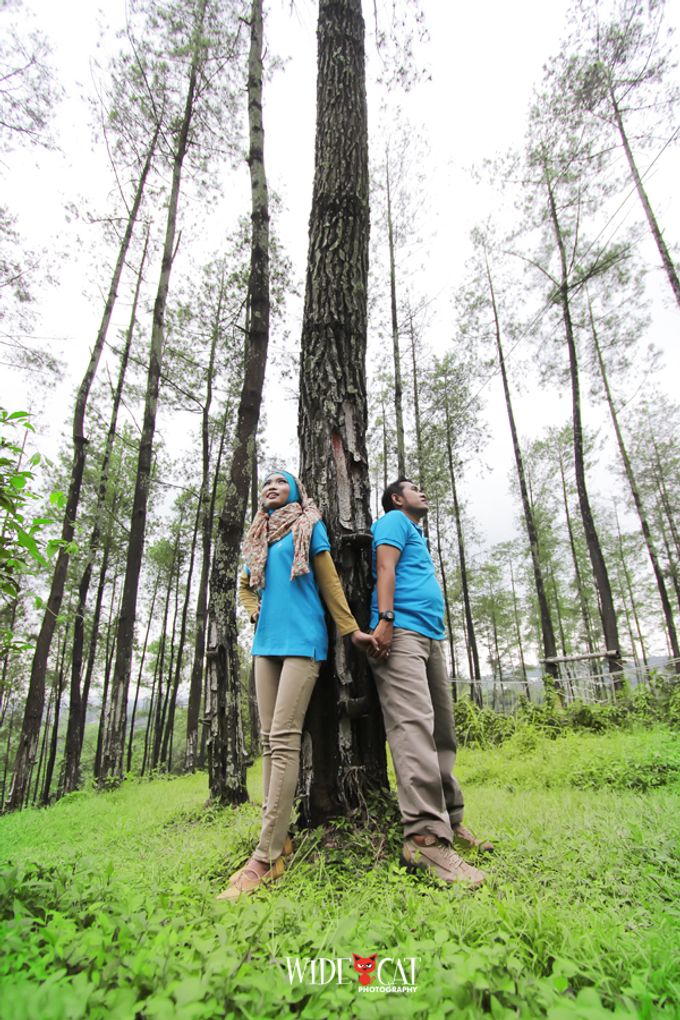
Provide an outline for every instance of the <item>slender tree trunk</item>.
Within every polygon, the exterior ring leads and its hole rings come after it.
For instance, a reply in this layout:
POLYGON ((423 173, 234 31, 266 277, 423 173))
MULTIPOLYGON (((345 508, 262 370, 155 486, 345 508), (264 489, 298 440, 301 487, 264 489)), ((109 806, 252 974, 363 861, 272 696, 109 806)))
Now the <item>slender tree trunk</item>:
POLYGON ((569 541, 574 569, 577 594, 589 654, 595 653, 590 616, 587 603, 586 592, 578 557, 574 532, 569 505, 565 471, 561 450, 558 454, 563 501, 569 541))
POLYGON ((223 281, 222 277, 212 334, 206 385, 206 395, 203 406, 201 435, 202 447, 202 473, 200 493, 201 527, 201 564, 196 607, 196 624, 187 716, 187 726, 185 756, 185 770, 194 772, 196 765, 199 717, 201 701, 207 613, 208 585, 212 544, 212 533, 217 480, 219 475, 226 430, 226 417, 220 436, 219 450, 215 472, 215 483, 210 490, 210 455, 209 414, 212 401, 212 377, 217 343, 220 335, 221 308, 223 297, 223 281))
POLYGON ((564 239, 561 231, 553 189, 547 166, 543 169, 547 189, 550 215, 560 259, 561 273, 559 296, 569 357, 572 399, 575 477, 583 525, 594 577, 600 600, 608 666, 615 690, 621 690, 623 665, 621 655, 616 616, 610 583, 589 500, 586 483, 577 352, 572 320, 569 295, 569 276, 564 239))
POLYGON ((655 470, 655 478, 661 502, 674 543, 677 556, 680 556, 680 535, 677 525, 677 515, 673 512, 667 487, 665 481, 661 456, 658 446, 653 434, 649 433, 654 451, 655 470))
MULTIPOLYGON (((104 724, 107 712, 109 692, 111 669, 115 649, 114 626, 113 621, 116 608, 116 588, 119 576, 115 576, 113 583, 110 608, 106 634, 104 680, 102 694, 102 702, 100 712, 100 719, 98 728, 94 768, 94 777, 99 780, 102 776, 102 767, 101 763, 104 734, 104 724)), ((117 605, 118 612, 121 606, 117 605)))
POLYGON ((538 601, 545 670, 559 684, 557 664, 547 661, 556 657, 556 646, 552 620, 545 591, 541 561, 539 538, 528 493, 522 453, 515 421, 502 342, 500 322, 494 287, 487 255, 485 250, 485 265, 494 320, 495 338, 508 418, 523 509, 523 515, 529 543, 535 587, 538 601))
MULTIPOLYGON (((367 121, 364 64, 364 28, 360 0, 320 0, 318 24, 318 68, 315 167, 302 332, 298 434, 300 440, 302 479, 319 504, 329 528, 334 559, 352 611, 361 626, 368 626, 370 606, 370 479, 365 439, 367 422, 365 367, 369 222, 367 121)), ((303 761, 303 818, 314 825, 336 814, 345 814, 364 802, 367 790, 387 787, 384 731, 375 688, 366 658, 340 638, 331 644, 328 663, 322 668, 306 720, 303 761)))
POLYGON ((152 724, 153 740, 151 747, 151 769, 157 768, 158 760, 161 722, 164 701, 163 692, 163 682, 167 642, 167 635, 170 601, 175 579, 175 571, 178 555, 179 534, 178 532, 173 552, 165 596, 161 633, 158 652, 156 678, 157 678, 155 711, 152 724))
POLYGON ((461 579, 467 638, 470 660, 470 687, 472 700, 480 707, 482 703, 481 690, 479 683, 481 676, 477 643, 471 605, 462 521, 458 500, 451 433, 451 426, 448 405, 445 401, 445 416, 447 452, 457 538, 461 579))
POLYGON ((115 665, 109 711, 107 715, 102 762, 104 776, 120 780, 123 776, 128 695, 132 662, 134 629, 139 579, 145 538, 146 518, 163 349, 165 313, 174 254, 177 217, 182 168, 187 148, 194 107, 203 29, 207 0, 200 0, 197 11, 187 92, 183 116, 179 127, 173 161, 172 184, 169 198, 161 270, 154 309, 144 414, 133 503, 122 603, 118 624, 115 665))
POLYGON ((405 455, 405 443, 403 413, 403 392, 401 372, 401 361, 399 343, 399 330, 397 308, 395 256, 394 235, 392 213, 389 159, 389 148, 386 146, 385 155, 387 213, 390 284, 390 298, 394 373, 394 393, 398 470, 398 474, 401 478, 406 475, 405 455))
POLYGON ((132 712, 130 723, 130 729, 128 738, 127 761, 127 771, 130 772, 132 767, 132 757, 134 737, 135 723, 140 690, 142 685, 142 680, 150 631, 160 579, 160 569, 156 575, 151 602, 140 660, 132 712))
MULTIPOLYGON (((109 526, 104 544, 92 622, 86 667, 81 699, 80 738, 79 757, 82 752, 89 694, 96 657, 99 638, 99 629, 104 595, 107 579, 108 567, 112 545, 112 535, 118 498, 118 494, 114 492, 109 526)), ((112 590, 115 594, 118 577, 117 573, 113 579, 112 590)), ((77 765, 80 769, 80 757, 77 765)), ((110 622, 107 636, 110 631, 110 622)))
MULTIPOLYGON (((648 668, 648 661, 634 595, 632 578, 627 566, 625 553, 618 515, 616 510, 617 540, 620 563, 626 590, 630 603, 644 666, 648 668)), ((635 640, 632 633, 632 629, 629 624, 629 631, 631 634, 631 644, 634 651, 635 649, 635 640)))
POLYGON ((412 311, 409 306, 409 332, 412 368, 412 376, 414 407, 414 418, 418 467, 418 484, 422 490, 425 483, 424 472, 424 453, 422 427, 420 408, 420 390, 418 378, 416 350, 416 334, 412 311))
POLYGON ((157 140, 157 131, 152 139, 139 180, 118 254, 97 336, 77 395, 72 429, 73 455, 68 494, 64 514, 61 537, 64 543, 59 550, 46 607, 35 649, 19 745, 6 809, 14 809, 23 806, 27 791, 27 776, 35 757, 44 702, 45 675, 53 634, 63 597, 83 478, 88 441, 85 436, 85 415, 90 391, 108 331, 126 256, 132 236, 157 140))
MULTIPOLYGON (((35 778, 35 783, 31 800, 32 804, 36 804, 38 797, 38 792, 42 775, 42 771, 46 752, 48 735, 50 727, 55 688, 51 687, 48 697, 47 711, 43 729, 42 738, 40 745, 40 750, 35 778)), ((31 779, 33 776, 29 776, 29 787, 31 779)))
POLYGON ((512 562, 510 560, 510 570, 511 588, 513 604, 513 614, 521 668, 521 673, 524 683, 527 700, 529 700, 530 695, 526 665, 521 634, 520 617, 516 592, 514 573, 512 562))
POLYGON ((145 774, 151 748, 151 737, 156 710, 156 706, 158 699, 158 682, 160 658, 157 654, 154 666, 151 694, 145 730, 145 735, 143 756, 140 774, 143 776, 145 774))
POLYGON ((61 702, 65 684, 65 670, 66 652, 69 636, 67 627, 59 658, 57 676, 55 680, 55 710, 48 756, 46 766, 42 797, 42 804, 46 807, 49 803, 49 797, 56 759, 60 716, 61 702))
POLYGON ((169 748, 172 741, 177 696, 181 678, 181 674, 186 636, 189 604, 198 533, 201 514, 201 503, 199 498, 192 537, 190 553, 180 625, 180 632, 175 667, 175 673, 172 693, 161 754, 161 760, 167 763, 169 772, 169 748))
POLYGON ((444 564, 442 548, 439 509, 439 501, 437 497, 435 504, 435 519, 437 538, 437 550, 440 573, 442 580, 442 584, 447 625, 449 649, 451 658, 452 676, 452 684, 453 700, 457 702, 457 676, 452 619, 448 591, 448 586, 446 572, 444 564))
POLYGON ((148 247, 149 233, 147 229, 143 252, 139 267, 129 323, 121 356, 118 377, 113 399, 110 421, 99 476, 99 480, 93 527, 90 537, 87 558, 78 589, 78 602, 74 623, 69 711, 64 758, 57 796, 59 797, 76 789, 80 781, 80 749, 82 745, 81 725, 83 721, 81 684, 86 610, 95 557, 98 549, 101 532, 101 519, 104 509, 109 481, 109 469, 116 433, 118 413, 122 396, 132 340, 136 323, 137 308, 148 247))
POLYGON ((680 307, 680 281, 647 195, 633 155, 625 129, 620 109, 612 88, 610 88, 610 97, 615 119, 630 171, 651 232, 654 240, 670 285, 677 303, 680 307))
POLYGON ((11 745, 14 727, 15 715, 15 708, 9 697, 7 700, 9 713, 9 718, 6 747, 3 766, 3 770, 2 789, 0 795, 0 805, 4 804, 7 777, 11 752, 11 745))
POLYGON ((595 325, 592 309, 589 301, 589 312, 592 338, 608 405, 622 461, 638 516, 645 543, 656 581, 673 658, 675 659, 675 671, 680 675, 680 649, 670 601, 640 492, 619 424, 603 357, 595 325))
POLYGON ((256 442, 268 350, 270 305, 269 284, 269 204, 264 159, 264 131, 262 113, 262 0, 253 0, 251 8, 251 34, 248 73, 249 162, 251 185, 251 258, 247 305, 247 337, 243 382, 235 432, 233 454, 224 505, 220 516, 211 575, 206 659, 207 669, 206 723, 210 727, 207 745, 211 798, 221 803, 237 804, 247 800, 245 747, 243 738, 236 614, 236 595, 240 546, 249 490, 251 468, 256 442))

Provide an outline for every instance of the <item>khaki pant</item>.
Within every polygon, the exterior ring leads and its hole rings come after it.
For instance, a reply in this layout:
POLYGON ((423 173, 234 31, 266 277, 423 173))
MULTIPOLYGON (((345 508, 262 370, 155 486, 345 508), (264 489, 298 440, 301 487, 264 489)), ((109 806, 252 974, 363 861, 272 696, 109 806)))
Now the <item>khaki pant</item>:
POLYGON ((452 774, 456 753, 451 687, 447 672, 442 642, 430 639, 416 632, 395 627, 389 658, 378 661, 370 660, 375 678, 397 780, 398 797, 405 838, 418 834, 432 834, 451 843, 453 825, 462 821, 464 803, 461 789, 452 774))
POLYGON ((309 658, 254 656, 256 693, 261 726, 264 795, 262 828, 258 845, 253 856, 259 860, 269 863, 281 855, 289 824, 298 776, 302 728, 306 712, 320 668, 321 663, 309 658))

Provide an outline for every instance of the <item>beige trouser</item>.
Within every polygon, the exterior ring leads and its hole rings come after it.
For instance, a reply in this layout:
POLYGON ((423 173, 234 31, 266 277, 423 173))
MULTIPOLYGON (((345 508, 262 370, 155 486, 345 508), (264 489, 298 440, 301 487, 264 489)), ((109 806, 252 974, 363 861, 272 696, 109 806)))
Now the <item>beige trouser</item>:
POLYGON ((262 861, 271 862, 281 855, 289 824, 298 776, 302 728, 306 712, 320 668, 321 663, 309 658, 255 656, 255 681, 262 740, 264 801, 262 827, 259 842, 253 856, 262 861))
POLYGON ((395 628, 389 658, 378 661, 370 660, 383 712, 386 733, 396 773, 398 796, 405 838, 418 834, 432 834, 451 843, 453 825, 462 821, 464 803, 461 789, 452 774, 456 751, 451 688, 441 641, 433 640, 413 631, 395 628))

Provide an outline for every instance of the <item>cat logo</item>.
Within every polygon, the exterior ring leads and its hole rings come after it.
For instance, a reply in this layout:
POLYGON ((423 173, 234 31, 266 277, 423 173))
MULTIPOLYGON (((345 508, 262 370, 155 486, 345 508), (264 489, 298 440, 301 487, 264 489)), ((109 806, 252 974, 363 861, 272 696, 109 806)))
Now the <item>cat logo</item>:
POLYGON ((373 971, 376 969, 377 954, 367 957, 361 957, 352 952, 353 963, 355 971, 359 974, 359 980, 360 984, 365 986, 371 984, 373 971))

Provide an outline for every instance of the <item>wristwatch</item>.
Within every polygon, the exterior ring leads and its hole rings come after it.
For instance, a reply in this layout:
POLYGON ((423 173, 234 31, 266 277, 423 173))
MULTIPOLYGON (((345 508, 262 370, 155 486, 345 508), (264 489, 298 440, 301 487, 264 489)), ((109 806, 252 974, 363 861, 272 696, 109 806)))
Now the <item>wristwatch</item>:
POLYGON ((384 620, 388 622, 393 623, 395 618, 395 613, 391 610, 387 610, 389 611, 379 612, 378 617, 379 620, 384 620))

